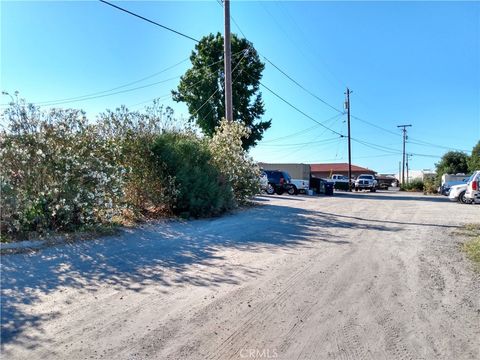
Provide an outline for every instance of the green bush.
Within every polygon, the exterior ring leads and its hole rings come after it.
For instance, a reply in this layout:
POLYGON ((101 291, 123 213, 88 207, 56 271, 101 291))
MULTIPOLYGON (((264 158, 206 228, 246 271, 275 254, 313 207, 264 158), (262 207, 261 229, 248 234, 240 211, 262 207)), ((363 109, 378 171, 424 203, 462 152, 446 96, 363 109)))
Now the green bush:
POLYGON ((233 206, 233 194, 231 186, 212 163, 212 158, 207 144, 192 133, 172 133, 159 134, 151 148, 155 164, 161 174, 160 182, 169 179, 173 179, 173 186, 166 190, 171 201, 169 205, 173 213, 183 216, 202 217, 219 215, 233 206))
POLYGON ((141 213, 148 216, 159 209, 164 211, 164 205, 171 202, 168 190, 172 185, 172 179, 161 179, 153 160, 151 149, 157 136, 166 131, 172 131, 174 124, 172 119, 173 111, 169 108, 164 109, 155 102, 153 106, 148 108, 145 113, 133 112, 122 106, 114 111, 107 110, 99 116, 98 123, 103 137, 115 142, 121 150, 120 155, 117 160, 119 164, 129 170, 124 183, 124 199, 125 205, 136 213, 141 213))
POLYGON ((403 184, 401 187, 401 190, 408 191, 424 191, 424 185, 423 181, 419 179, 415 179, 407 184, 403 184))
POLYGON ((423 189, 424 193, 429 194, 436 194, 438 191, 439 183, 436 178, 437 177, 426 177, 424 181, 424 187, 423 189))

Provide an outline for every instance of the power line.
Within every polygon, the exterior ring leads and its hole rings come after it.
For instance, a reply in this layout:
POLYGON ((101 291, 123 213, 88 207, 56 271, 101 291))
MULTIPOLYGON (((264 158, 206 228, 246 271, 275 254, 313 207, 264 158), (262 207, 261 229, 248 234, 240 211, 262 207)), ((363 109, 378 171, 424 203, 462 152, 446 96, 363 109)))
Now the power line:
MULTIPOLYGON (((196 110, 194 112, 191 116, 192 117, 194 117, 216 94, 219 90, 218 86, 217 88, 203 104, 196 110)), ((248 53, 248 50, 242 50, 243 54, 243 56, 238 62, 234 68, 232 69, 232 73, 236 70, 242 61, 248 53)), ((234 81, 240 76, 241 72, 240 70, 240 73, 235 77, 234 81)), ((211 109, 209 113, 205 116, 207 116, 211 113, 212 109, 211 109)), ((199 82, 203 80, 203 79, 199 81, 199 82)))
POLYGON ((319 140, 306 142, 301 143, 297 143, 277 144, 260 144, 257 146, 272 147, 293 147, 297 146, 314 144, 318 144, 326 142, 330 142, 330 141, 339 139, 338 135, 337 137, 319 140))
MULTIPOLYGON (((346 88, 346 84, 334 74, 331 70, 329 66, 323 59, 320 53, 313 47, 309 46, 308 49, 311 53, 312 56, 315 56, 315 62, 313 61, 313 57, 308 58, 305 54, 300 46, 294 41, 290 38, 292 42, 304 55, 308 59, 310 64, 314 69, 318 69, 316 63, 318 60, 322 62, 323 66, 332 77, 332 79, 336 81, 342 88, 346 88)), ((302 28, 298 24, 291 13, 285 9, 282 1, 273 1, 282 8, 283 14, 284 12, 298 30, 301 36, 302 36, 306 43, 311 43, 311 41, 306 35, 302 28)), ((332 85, 336 86, 336 85, 327 78, 327 79, 332 85)))
MULTIPOLYGON (((307 89, 278 66, 276 65, 269 59, 264 55, 257 51, 263 58, 281 73, 291 81, 294 83, 306 92, 327 106, 338 112, 343 114, 344 112, 335 107, 324 100, 314 93, 307 89)), ((230 16, 231 19, 244 37, 244 38, 248 38, 246 36, 238 24, 232 16, 230 16)), ((222 6, 223 6, 221 0, 217 0, 218 3, 222 6)))
POLYGON ((414 139, 410 137, 407 141, 407 143, 409 143, 421 146, 428 147, 434 147, 448 150, 452 150, 464 152, 468 153, 472 151, 467 150, 459 149, 451 147, 448 147, 431 143, 420 140, 414 139))
MULTIPOLYGON (((319 124, 315 124, 315 125, 291 134, 268 140, 262 140, 261 144, 259 144, 259 145, 267 143, 275 142, 279 140, 284 140, 282 139, 290 138, 307 133, 316 128, 320 127, 320 125, 319 124)), ((333 116, 322 122, 324 125, 331 121, 343 115, 344 114, 338 114, 334 116, 333 116)))
POLYGON ((123 8, 104 0, 98 0, 101 2, 117 9, 124 12, 134 16, 159 27, 163 28, 176 34, 198 43, 200 41, 190 36, 168 27, 157 22, 144 17, 140 15, 123 8))
MULTIPOLYGON (((402 154, 402 151, 401 151, 376 144, 371 143, 361 140, 354 138, 352 138, 352 140, 367 147, 387 153, 388 153, 392 155, 397 155, 397 156, 402 154)), ((436 158, 440 158, 442 157, 437 155, 427 154, 409 152, 409 154, 416 156, 423 157, 436 158)))
MULTIPOLYGON (((343 139, 344 138, 338 137, 331 139, 328 141, 322 142, 321 147, 322 148, 327 147, 325 146, 330 146, 335 143, 339 144, 343 139)), ((297 153, 308 145, 310 144, 306 144, 294 150, 289 151, 284 157, 289 157, 292 155, 297 153)), ((317 146, 316 151, 320 150, 319 149, 317 146)), ((318 141, 314 142, 316 143, 320 142, 318 141)))
POLYGON ((149 79, 154 77, 167 71, 172 69, 181 64, 189 60, 188 57, 181 61, 164 69, 142 78, 110 89, 96 92, 84 95, 73 97, 54 100, 38 102, 34 104, 41 105, 48 105, 51 103, 64 102, 70 100, 75 100, 79 99, 93 96, 106 93, 130 86, 149 79))
MULTIPOLYGON (((440 145, 432 143, 427 142, 409 137, 409 140, 407 140, 407 143, 428 147, 434 147, 448 150, 452 150, 466 152, 471 152, 467 150, 450 147, 440 145)), ((397 132, 392 131, 380 126, 366 120, 358 117, 358 116, 351 115, 351 117, 378 129, 396 136, 402 136, 402 134, 397 132)))
MULTIPOLYGON (((188 58, 184 60, 153 74, 126 84, 107 90, 97 92, 85 95, 61 99, 39 102, 33 102, 37 105, 44 106, 50 106, 66 104, 106 97, 122 93, 129 92, 149 87, 173 80, 181 77, 181 75, 171 78, 133 88, 115 92, 112 93, 113 90, 120 89, 128 86, 145 80, 160 74, 169 70, 188 60, 188 58)), ((223 62, 223 59, 214 62, 203 67, 208 68, 223 62)), ((232 55, 233 58, 237 57, 241 54, 244 54, 244 50, 242 50, 232 55)), ((203 79, 191 85, 193 86, 197 84, 202 81, 203 79)))
POLYGON ((342 137, 344 137, 344 135, 324 125, 320 122, 314 118, 307 114, 291 103, 278 94, 267 86, 261 82, 259 82, 262 86, 282 101, 309 119, 315 122, 326 129, 330 130, 329 131, 342 137))
POLYGON ((264 59, 290 80, 294 83, 299 87, 312 96, 327 106, 340 113, 343 114, 344 112, 335 107, 324 100, 314 93, 307 89, 297 81, 294 79, 284 71, 281 69, 266 57, 266 56, 262 55, 264 59))
POLYGON ((89 100, 106 97, 119 94, 138 90, 156 85, 177 79, 181 77, 181 75, 179 75, 174 77, 141 86, 133 88, 127 89, 106 94, 88 97, 81 98, 76 100, 68 101, 64 101, 53 103, 48 103, 41 106, 63 105, 62 104, 79 102, 89 100))
POLYGON ((307 133, 312 130, 319 127, 319 126, 320 125, 316 124, 310 127, 291 134, 268 140, 263 140, 262 138, 261 144, 269 143, 284 139, 293 137, 307 133))
MULTIPOLYGON (((99 0, 99 1, 126 13, 136 17, 160 27, 196 42, 200 42, 197 39, 154 21, 104 0, 99 0)), ((290 76, 284 71, 282 70, 266 57, 267 56, 262 55, 265 59, 267 61, 291 81, 315 98, 336 111, 343 114, 343 112, 337 108, 336 108, 312 92, 307 89, 297 81, 290 76)), ((344 135, 324 125, 289 102, 264 84, 260 82, 262 86, 282 101, 306 117, 328 130, 344 138, 344 135)), ((362 119, 354 116, 351 117, 387 132, 397 135, 398 134, 362 119)), ((381 146, 375 144, 371 144, 352 138, 352 140, 356 141, 366 146, 381 148, 381 146)), ((236 21, 231 17, 234 23, 246 39, 246 37, 236 21)), ((418 154, 414 154, 418 156, 426 156, 437 157, 432 155, 418 154)), ((217 89, 206 102, 208 102, 213 95, 219 90, 217 89)), ((135 90, 133 89, 129 89, 122 92, 135 90)), ((384 151, 389 148, 383 147, 384 151)), ((438 145, 430 144, 432 146, 436 146, 438 145)), ((199 107, 196 112, 200 111, 199 107)), ((202 107, 206 104, 204 103, 201 107, 202 107)), ((221 4, 219 0, 220 6, 221 4)))
POLYGON ((351 117, 364 123, 388 133, 392 134, 396 136, 400 136, 402 135, 397 132, 395 132, 387 129, 375 124, 363 119, 358 117, 358 116, 351 115, 351 117))

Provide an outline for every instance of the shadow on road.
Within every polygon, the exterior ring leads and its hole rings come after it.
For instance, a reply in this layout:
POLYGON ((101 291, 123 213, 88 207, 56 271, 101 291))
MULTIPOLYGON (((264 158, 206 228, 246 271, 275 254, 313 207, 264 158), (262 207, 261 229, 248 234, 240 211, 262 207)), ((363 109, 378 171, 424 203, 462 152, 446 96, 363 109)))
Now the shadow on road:
POLYGON ((2 347, 9 343, 19 343, 23 346, 34 347, 47 340, 32 334, 42 332, 42 322, 60 316, 56 308, 42 315, 32 315, 28 310, 28 305, 40 301, 40 297, 56 291, 75 289, 80 292, 96 292, 98 288, 107 284, 117 290, 141 292, 147 285, 153 283, 163 285, 167 292, 169 287, 186 285, 215 287, 223 283, 239 284, 243 278, 257 274, 259 270, 220 261, 224 259, 218 250, 231 248, 258 252, 305 246, 312 242, 323 242, 332 246, 343 246, 350 243, 336 234, 336 230, 342 228, 365 229, 381 231, 398 231, 381 224, 360 223, 354 218, 342 217, 285 206, 260 206, 237 214, 211 220, 181 221, 167 221, 125 231, 120 235, 44 249, 36 253, 8 255, 2 256, 1 271, 1 337, 2 347), (215 267, 214 275, 207 268, 215 267), (196 265, 194 272, 186 271, 196 265))

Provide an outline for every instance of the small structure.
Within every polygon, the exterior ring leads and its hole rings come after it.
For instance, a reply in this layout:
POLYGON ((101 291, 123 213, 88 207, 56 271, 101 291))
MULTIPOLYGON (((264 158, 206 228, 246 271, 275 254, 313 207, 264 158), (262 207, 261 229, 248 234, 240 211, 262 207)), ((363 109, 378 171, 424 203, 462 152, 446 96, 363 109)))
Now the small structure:
MULTIPOLYGON (((348 173, 349 169, 348 163, 327 163, 323 164, 310 164, 311 172, 311 176, 319 178, 329 178, 333 174, 340 174, 348 177, 348 173)), ((352 177, 356 177, 362 174, 370 174, 374 175, 377 173, 373 170, 355 165, 352 164, 351 169, 352 177)))

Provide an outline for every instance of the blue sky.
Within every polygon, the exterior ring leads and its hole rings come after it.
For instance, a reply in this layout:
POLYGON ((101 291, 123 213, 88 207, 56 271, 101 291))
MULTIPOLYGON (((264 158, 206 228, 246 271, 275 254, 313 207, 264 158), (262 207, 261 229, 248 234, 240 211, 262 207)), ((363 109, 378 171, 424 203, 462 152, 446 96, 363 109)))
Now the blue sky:
MULTIPOLYGON (((343 108, 345 86, 351 88, 352 138, 352 163, 383 172, 396 173, 401 156, 402 136, 397 124, 410 124, 407 151, 414 154, 410 162, 412 169, 432 168, 447 148, 470 150, 480 138, 480 2, 359 2, 233 1, 231 5, 232 16, 257 50, 309 90, 337 108, 343 108)), ((1 89, 12 93, 16 90, 30 102, 38 103, 60 100, 109 90, 159 72, 176 64, 180 64, 158 75, 115 91, 142 88, 111 95, 114 91, 97 94, 106 96, 80 101, 64 101, 56 106, 83 108, 92 119, 101 111, 124 104, 138 110, 153 98, 163 96, 162 103, 172 106, 178 116, 188 114, 185 106, 172 101, 167 94, 178 85, 178 78, 189 66, 187 59, 196 43, 95 1, 33 2, 1 1, 1 89)), ((347 143, 262 89, 266 111, 265 118, 274 120, 264 139, 251 153, 256 160, 270 162, 347 162, 347 143)), ((122 1, 114 3, 196 38, 223 30, 223 10, 217 1, 135 2, 122 1)), ((340 133, 346 133, 346 115, 333 118, 337 113, 298 87, 267 62, 262 82, 313 118, 340 133)), ((239 29, 232 22, 232 31, 239 33, 239 29)), ((8 102, 8 96, 2 96, 1 104, 8 102)))

